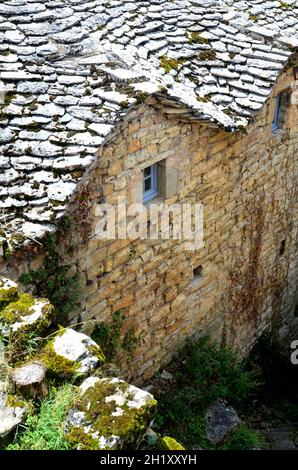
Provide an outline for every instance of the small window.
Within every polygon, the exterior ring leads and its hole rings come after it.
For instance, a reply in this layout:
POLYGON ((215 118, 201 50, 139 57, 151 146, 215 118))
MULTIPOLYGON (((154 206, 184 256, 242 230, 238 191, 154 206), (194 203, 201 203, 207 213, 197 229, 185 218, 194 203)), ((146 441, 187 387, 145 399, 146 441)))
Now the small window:
POLYGON ((275 131, 283 128, 285 122, 285 118, 286 114, 290 101, 290 91, 288 90, 283 91, 283 92, 276 96, 275 101, 275 108, 274 119, 272 125, 272 130, 275 131))
POLYGON ((157 170, 157 164, 154 164, 144 169, 143 174, 143 202, 147 202, 151 200, 158 195, 158 191, 157 170))

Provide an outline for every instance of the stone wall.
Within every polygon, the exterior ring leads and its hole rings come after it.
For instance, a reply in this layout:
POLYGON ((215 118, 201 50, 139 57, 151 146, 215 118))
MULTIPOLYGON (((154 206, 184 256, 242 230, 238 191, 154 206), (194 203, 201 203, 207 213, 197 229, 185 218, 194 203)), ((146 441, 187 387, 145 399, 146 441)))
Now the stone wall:
MULTIPOLYGON (((122 308, 125 314, 124 333, 133 325, 143 333, 142 344, 134 351, 132 363, 122 365, 127 378, 137 383, 143 382, 171 358, 188 336, 202 334, 209 330, 214 337, 228 342, 242 355, 247 353, 260 333, 270 324, 285 337, 289 330, 298 332, 297 306, 298 302, 297 229, 297 166, 298 120, 297 105, 289 108, 284 129, 274 134, 270 131, 274 113, 275 95, 293 81, 293 72, 290 68, 280 79, 266 105, 247 129, 234 135, 196 122, 183 122, 169 108, 167 114, 156 110, 154 101, 140 106, 129 114, 98 153, 98 160, 78 189, 70 207, 70 214, 77 223, 82 241, 69 261, 73 264, 73 272, 78 271, 83 289, 82 313, 74 312, 71 322, 83 321, 85 331, 89 334, 95 323, 111 321, 113 312, 122 308), (168 189, 165 202, 169 204, 201 202, 204 206, 204 248, 197 251, 185 251, 185 243, 178 241, 117 240, 106 242, 94 239, 97 207, 100 202, 115 204, 119 196, 127 197, 129 202, 142 202, 142 169, 158 161, 165 161, 168 189), (194 280, 193 269, 202 266, 202 276, 194 280)), ((26 266, 11 261, 5 275, 15 278, 26 266)), ((30 263, 42 264, 41 255, 30 263)))

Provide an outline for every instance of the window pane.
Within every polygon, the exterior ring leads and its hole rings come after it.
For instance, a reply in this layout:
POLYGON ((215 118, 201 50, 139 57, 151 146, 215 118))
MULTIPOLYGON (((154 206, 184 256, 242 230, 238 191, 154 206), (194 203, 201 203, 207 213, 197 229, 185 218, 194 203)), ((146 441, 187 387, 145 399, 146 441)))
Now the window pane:
POLYGON ((151 167, 147 167, 144 171, 144 176, 145 178, 151 175, 151 173, 152 167, 150 166, 151 167))
POLYGON ((147 202, 154 198, 158 194, 157 191, 157 164, 153 164, 143 170, 143 198, 144 202, 147 202))
POLYGON ((273 130, 278 128, 279 109, 280 100, 280 96, 278 95, 275 99, 275 109, 274 120, 272 126, 273 130))
POLYGON ((145 180, 144 184, 144 188, 145 192, 151 190, 152 185, 151 182, 151 178, 149 178, 145 180))

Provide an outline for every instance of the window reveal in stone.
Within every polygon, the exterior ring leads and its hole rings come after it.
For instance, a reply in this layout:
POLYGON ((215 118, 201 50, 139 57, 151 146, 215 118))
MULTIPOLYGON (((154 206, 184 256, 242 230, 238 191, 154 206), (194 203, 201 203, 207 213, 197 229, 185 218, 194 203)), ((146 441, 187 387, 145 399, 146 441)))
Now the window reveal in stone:
POLYGON ((288 109, 290 102, 290 98, 291 94, 289 89, 287 89, 276 96, 275 101, 275 108, 274 119, 272 125, 272 131, 276 131, 283 128, 285 121, 286 113, 288 109))
POLYGON ((144 169, 143 174, 143 202, 147 202, 151 200, 158 195, 157 167, 157 163, 152 165, 144 169))

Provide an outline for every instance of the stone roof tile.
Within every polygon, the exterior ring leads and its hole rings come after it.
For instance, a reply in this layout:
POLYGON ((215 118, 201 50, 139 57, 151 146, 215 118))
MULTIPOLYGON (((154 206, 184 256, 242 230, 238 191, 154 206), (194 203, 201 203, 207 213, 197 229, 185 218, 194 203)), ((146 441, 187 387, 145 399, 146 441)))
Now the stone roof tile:
POLYGON ((156 0, 144 1, 114 0, 107 2, 103 0, 3 0, 0 6, 0 223, 7 233, 19 232, 29 237, 41 237, 45 231, 52 230, 55 218, 61 216, 78 182, 78 169, 84 170, 90 166, 98 148, 115 125, 138 101, 138 94, 156 96, 164 105, 164 111, 179 113, 204 120, 232 131, 247 125, 264 103, 293 49, 298 46, 298 0, 275 1, 257 0, 244 1, 228 0, 156 0))

